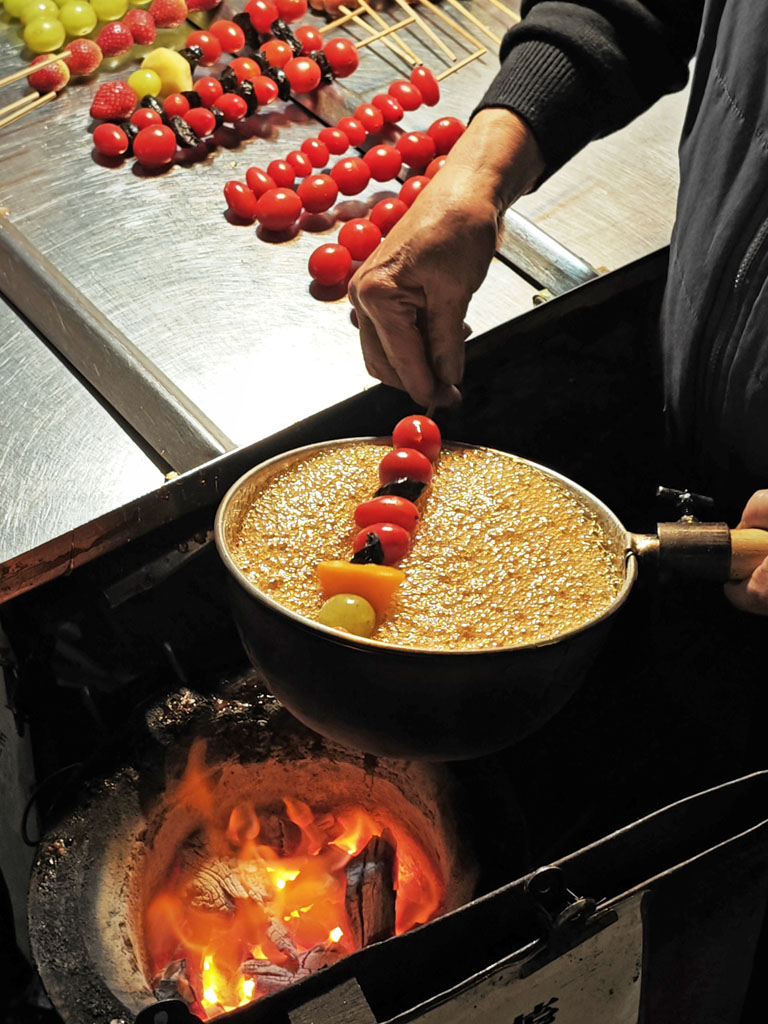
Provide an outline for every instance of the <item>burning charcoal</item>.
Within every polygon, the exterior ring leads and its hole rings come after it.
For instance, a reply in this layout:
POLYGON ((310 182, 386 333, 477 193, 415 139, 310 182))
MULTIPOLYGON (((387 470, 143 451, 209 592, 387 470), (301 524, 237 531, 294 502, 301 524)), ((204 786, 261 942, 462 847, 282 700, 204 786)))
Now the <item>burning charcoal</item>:
POLYGON ((203 56, 203 51, 201 47, 194 45, 192 46, 182 48, 178 51, 180 55, 186 59, 190 66, 191 71, 194 72, 203 56))
POLYGON ((354 564, 372 564, 383 565, 385 561, 383 546, 379 537, 375 532, 368 532, 366 538, 364 546, 354 554, 350 561, 354 564))
POLYGON ((152 981, 152 989, 156 1000, 160 1001, 175 999, 182 999, 188 1006, 192 1006, 197 1000, 186 972, 186 959, 179 959, 169 963, 161 974, 152 981))
POLYGON ((298 959, 298 952, 288 929, 285 924, 281 920, 274 918, 270 918, 267 928, 266 937, 280 952, 294 960, 298 959))
POLYGON ((294 56, 298 56, 303 48, 301 43, 297 40, 289 26, 284 20, 278 18, 271 24, 270 29, 273 36, 289 44, 293 52, 294 56))
POLYGON ((279 991, 297 980, 295 973, 264 960, 248 960, 243 963, 240 969, 242 974, 255 980, 259 989, 265 992, 279 991))
POLYGON ((178 115, 171 116, 168 122, 169 126, 173 130, 179 145, 184 148, 195 148, 200 144, 201 140, 188 124, 178 115))
POLYGON ((365 848, 346 865, 347 882, 345 896, 345 907, 354 940, 361 948, 394 935, 396 894, 393 886, 395 849, 386 837, 373 837, 365 848))
POLYGON ((238 79, 231 67, 225 67, 222 71, 219 77, 220 83, 225 92, 236 92, 238 87, 238 79))
POLYGON ((299 974, 305 974, 313 973, 336 962, 346 954, 337 944, 332 945, 316 945, 301 955, 299 961, 299 974))
POLYGON ((375 497, 390 495, 394 495, 406 498, 413 502, 417 501, 427 487, 427 483, 405 477, 401 477, 382 485, 375 493, 375 497))
POLYGON ((328 84, 334 81, 336 77, 332 69, 325 53, 321 50, 312 53, 310 56, 318 65, 321 71, 321 81, 328 84))
POLYGON ((182 91, 181 95, 185 97, 189 103, 190 107, 194 108, 202 106, 202 99, 199 93, 195 90, 182 91))
POLYGON ((236 857, 224 858, 211 856, 200 835, 196 834, 182 848, 182 868, 186 891, 192 905, 229 914, 235 910, 235 899, 250 899, 260 905, 268 903, 275 895, 273 886, 265 866, 261 860, 255 857, 240 861, 236 857))
POLYGON ((291 91, 290 82, 282 69, 269 66, 264 73, 269 77, 272 78, 278 87, 278 98, 283 101, 290 100, 291 91))
POLYGON ((258 51, 260 43, 258 34, 254 28, 249 15, 245 12, 240 12, 232 16, 231 20, 240 27, 243 32, 245 37, 246 47, 254 51, 258 51))
POLYGON ((252 81, 245 79, 239 84, 237 91, 240 96, 247 102, 247 111, 248 115, 255 113, 258 108, 258 101, 252 81))
POLYGON ((274 814, 260 816, 261 827, 259 837, 260 841, 273 849, 282 857, 291 856, 297 851, 302 839, 301 828, 285 816, 274 814))
POLYGON ((150 109, 157 113, 161 118, 165 119, 165 112, 163 107, 155 97, 147 93, 140 101, 140 106, 146 108, 150 109))

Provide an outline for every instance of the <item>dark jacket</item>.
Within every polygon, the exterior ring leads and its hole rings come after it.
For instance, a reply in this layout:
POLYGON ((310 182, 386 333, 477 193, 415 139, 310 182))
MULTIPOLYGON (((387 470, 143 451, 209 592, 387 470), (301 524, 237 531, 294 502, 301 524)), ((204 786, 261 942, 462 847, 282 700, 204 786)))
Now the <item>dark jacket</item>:
POLYGON ((689 57, 697 51, 691 96, 680 147, 681 182, 660 331, 665 373, 666 407, 671 439, 688 484, 718 495, 726 506, 737 510, 755 487, 768 485, 768 98, 768 4, 751 0, 597 0, 579 3, 528 0, 524 20, 504 37, 501 71, 480 106, 504 106, 517 111, 531 126, 552 172, 588 141, 621 127, 662 95, 685 84, 689 57))

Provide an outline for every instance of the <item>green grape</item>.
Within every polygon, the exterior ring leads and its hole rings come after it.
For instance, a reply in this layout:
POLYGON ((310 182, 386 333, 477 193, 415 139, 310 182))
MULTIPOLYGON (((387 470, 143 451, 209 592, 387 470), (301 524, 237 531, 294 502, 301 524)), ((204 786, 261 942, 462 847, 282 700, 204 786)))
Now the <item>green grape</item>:
POLYGON ((23 36, 26 46, 35 53, 41 53, 54 52, 62 46, 66 35, 64 27, 59 19, 48 16, 43 16, 34 19, 27 24, 24 30, 23 36))
POLYGON ((128 78, 128 83, 140 99, 147 95, 157 96, 160 92, 162 88, 162 81, 159 75, 154 71, 148 68, 135 70, 128 78))
POLYGON ((23 8, 25 7, 29 0, 4 0, 3 5, 6 12, 10 17, 19 19, 23 8))
POLYGON ((96 13, 92 5, 86 0, 67 0, 61 8, 59 16, 69 36, 87 36, 95 27, 98 20, 96 13))
POLYGON ((100 21, 112 21, 119 20, 126 13, 128 6, 128 0, 93 0, 92 4, 97 16, 100 21))
POLYGON ((59 14, 58 8, 52 0, 27 0, 21 11, 20 18, 22 24, 26 25, 35 18, 44 17, 49 17, 58 18, 59 14))
POLYGON ((318 620, 321 624, 334 628, 340 629, 358 636, 370 637, 376 625, 376 614, 371 604, 363 598, 355 595, 347 594, 337 594, 327 600, 322 606, 318 614, 318 620))

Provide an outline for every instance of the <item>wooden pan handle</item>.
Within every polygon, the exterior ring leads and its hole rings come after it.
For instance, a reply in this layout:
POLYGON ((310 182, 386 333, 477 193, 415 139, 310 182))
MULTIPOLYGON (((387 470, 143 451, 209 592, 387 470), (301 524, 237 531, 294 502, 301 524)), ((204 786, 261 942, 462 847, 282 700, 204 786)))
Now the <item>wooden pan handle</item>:
POLYGON ((732 580, 746 579, 753 571, 768 555, 768 530, 752 528, 730 530, 731 548, 731 555, 730 576, 732 580))

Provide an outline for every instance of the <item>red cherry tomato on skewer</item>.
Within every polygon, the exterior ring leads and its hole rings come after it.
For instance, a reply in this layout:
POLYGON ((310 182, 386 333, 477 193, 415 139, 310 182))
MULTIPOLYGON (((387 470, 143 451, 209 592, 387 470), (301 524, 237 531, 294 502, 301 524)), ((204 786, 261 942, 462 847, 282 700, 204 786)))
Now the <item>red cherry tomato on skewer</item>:
POLYGON ((216 128, 216 117, 208 107, 201 106, 196 108, 192 107, 183 116, 184 120, 201 139, 212 134, 216 128))
POLYGON ((249 187, 241 182, 234 180, 224 183, 224 196, 230 210, 237 216, 248 221, 253 221, 257 214, 257 197, 249 187))
POLYGON ((361 104, 355 110, 354 115, 356 119, 360 121, 368 134, 374 134, 381 130, 384 124, 384 119, 383 115, 379 109, 371 104, 361 104))
POLYGON ((394 226, 407 211, 408 207, 406 203, 397 198, 381 200, 375 204, 370 213, 370 219, 375 225, 379 227, 383 235, 387 235, 394 226))
POLYGON ((292 226, 301 214, 302 205, 298 194, 291 189, 278 188, 265 192, 257 201, 257 217, 262 226, 268 230, 281 231, 285 230, 292 226))
POLYGON ((364 261, 380 242, 382 235, 381 230, 370 220, 363 218, 355 218, 346 222, 339 231, 338 241, 349 250, 352 258, 357 261, 364 261))
POLYGON ((294 31, 294 35, 301 44, 302 48, 301 55, 306 56, 314 52, 321 50, 323 46, 323 37, 317 29, 309 25, 300 25, 294 31))
POLYGON ((277 187, 277 184, 271 176, 260 168, 254 166, 247 169, 246 174, 246 182, 248 186, 258 198, 266 192, 277 187))
POLYGON ((294 57, 293 50, 287 42, 277 39, 270 39, 259 47, 260 52, 262 52, 272 66, 282 68, 294 57))
POLYGON ((204 106, 209 108, 216 105, 216 102, 223 93, 223 88, 219 80, 212 76, 204 76, 196 81, 193 87, 200 97, 204 106))
POLYGON ((278 95, 278 87, 274 80, 266 76, 260 74, 252 80, 256 97, 259 105, 264 106, 275 100, 278 95))
POLYGON ((319 132, 318 137, 321 142, 325 144, 330 154, 335 155, 340 155, 348 150, 350 143, 348 137, 341 129, 337 128, 326 127, 319 132))
POLYGON ((318 168, 327 166, 330 158, 330 153, 328 147, 318 138, 312 138, 304 141, 301 145, 301 150, 309 159, 313 167, 318 168))
POLYGON ((396 144, 396 148, 400 153, 404 162, 409 166, 419 169, 425 168, 435 156, 435 144, 433 140, 426 132, 407 132, 400 136, 396 144))
POLYGON ((410 76, 410 80, 419 90, 424 102, 428 106, 434 106, 439 102, 440 96, 440 86, 434 74, 422 64, 412 69, 410 76))
POLYGON ((357 118, 345 117, 338 121, 336 127, 344 133, 352 146, 359 146, 363 144, 367 136, 366 130, 363 124, 357 118))
POLYGON ((423 101, 422 95, 418 87, 411 82, 403 80, 395 80, 388 86, 388 92, 401 106, 406 111, 412 111, 417 109, 422 105, 423 101))
POLYGON ((131 115, 130 124, 134 125, 140 129, 156 124, 162 124, 162 117, 156 111, 149 108, 144 108, 140 107, 131 115))
POLYGON ((429 482, 432 476, 432 466, 429 460, 422 452, 408 448, 397 448, 383 456, 379 466, 379 481, 383 485, 404 477, 425 483, 429 482))
POLYGON ((394 448, 404 448, 417 450, 427 457, 431 462, 435 461, 440 453, 442 442, 441 434, 438 426, 431 418, 421 415, 413 415, 401 419, 396 425, 393 431, 392 439, 394 448))
POLYGON ((133 140, 133 154, 142 165, 149 167, 159 167, 170 163, 175 155, 177 144, 174 132, 168 127, 164 125, 155 125, 142 128, 133 140))
POLYGON ((386 123, 394 123, 402 119, 404 112, 400 103, 392 96, 388 94, 378 94, 372 98, 372 104, 380 110, 386 123))
POLYGON ((224 52, 234 54, 243 49, 245 45, 245 36, 243 30, 234 22, 230 20, 219 20, 210 25, 208 32, 218 40, 224 52))
POLYGON ((446 156, 442 156, 436 157, 429 163, 424 172, 424 175, 429 178, 433 178, 446 162, 446 156))
POLYGON ((163 108, 165 112, 169 117, 176 116, 183 116, 190 108, 189 101, 182 95, 178 93, 172 93, 165 97, 163 101, 163 108))
POLYGON ((337 78, 345 78, 352 74, 359 66, 359 56, 358 51, 352 40, 345 37, 338 37, 328 41, 323 48, 328 62, 337 78))
POLYGON ((267 173, 274 181, 278 188, 292 188, 295 182, 296 174, 294 168, 286 160, 273 160, 267 167, 267 173))
POLYGON ((394 495, 388 495, 371 499, 358 505, 354 513, 354 518, 357 525, 362 528, 378 522, 386 522, 395 523, 410 533, 414 532, 419 519, 419 511, 415 504, 408 499, 394 495))
POLYGON ((187 47, 198 46, 202 49, 203 53, 200 64, 205 67, 209 67, 215 65, 218 61, 222 52, 222 47, 220 42, 215 35, 208 31, 201 30, 197 30, 192 32, 187 36, 185 44, 187 47))
POLYGON ((439 119, 432 124, 426 133, 435 141, 435 151, 438 156, 448 153, 458 139, 464 132, 466 127, 462 121, 454 117, 445 117, 439 119))
POLYGON ((372 179, 381 182, 390 181, 396 177, 402 166, 403 158, 398 149, 389 145, 380 145, 368 150, 363 158, 370 170, 372 179))
POLYGON ((406 180, 399 193, 399 197, 407 206, 411 206, 417 197, 429 183, 430 179, 424 175, 416 175, 406 180))
POLYGON ((298 177, 305 177, 309 175, 313 172, 313 166, 308 156, 299 150, 295 150, 288 153, 286 157, 286 161, 293 169, 298 177))
POLYGON ((298 186, 297 191, 305 210, 311 213, 319 213, 330 209, 336 201, 338 194, 338 187, 333 179, 327 173, 307 176, 298 186))
POLYGON ((325 286, 331 286, 341 283, 347 275, 351 267, 351 257, 349 252, 344 246, 336 244, 326 244, 318 248, 310 255, 308 263, 309 273, 318 284, 325 286))
POLYGON ((300 56, 292 58, 286 63, 283 69, 290 83, 292 90, 299 94, 311 93, 321 82, 321 71, 319 65, 309 57, 300 56))
POLYGON ((245 57, 235 57, 230 62, 229 67, 235 73, 238 83, 247 80, 253 82, 262 75, 261 69, 257 62, 251 58, 245 57))
POLYGON ((300 20, 307 12, 308 8, 308 4, 307 0, 276 0, 279 16, 288 23, 293 23, 300 20))
POLYGON ((105 122, 97 125, 93 132, 93 140, 96 150, 104 156, 120 156, 128 151, 129 141, 125 131, 117 125, 105 122))
POLYGON ((252 24, 256 31, 262 34, 269 34, 272 23, 280 16, 277 4, 272 0, 248 0, 245 9, 249 16, 252 24))
POLYGON ((368 165, 360 157, 350 157, 338 161, 331 170, 331 175, 343 195, 355 195, 361 192, 368 184, 370 180, 370 171, 368 165))
POLYGON ((383 551, 385 565, 393 566, 400 562, 408 552, 411 539, 409 533, 400 525, 387 522, 379 522, 370 525, 357 534, 353 542, 353 551, 356 553, 364 547, 368 539, 368 534, 373 533, 379 538, 383 551))

